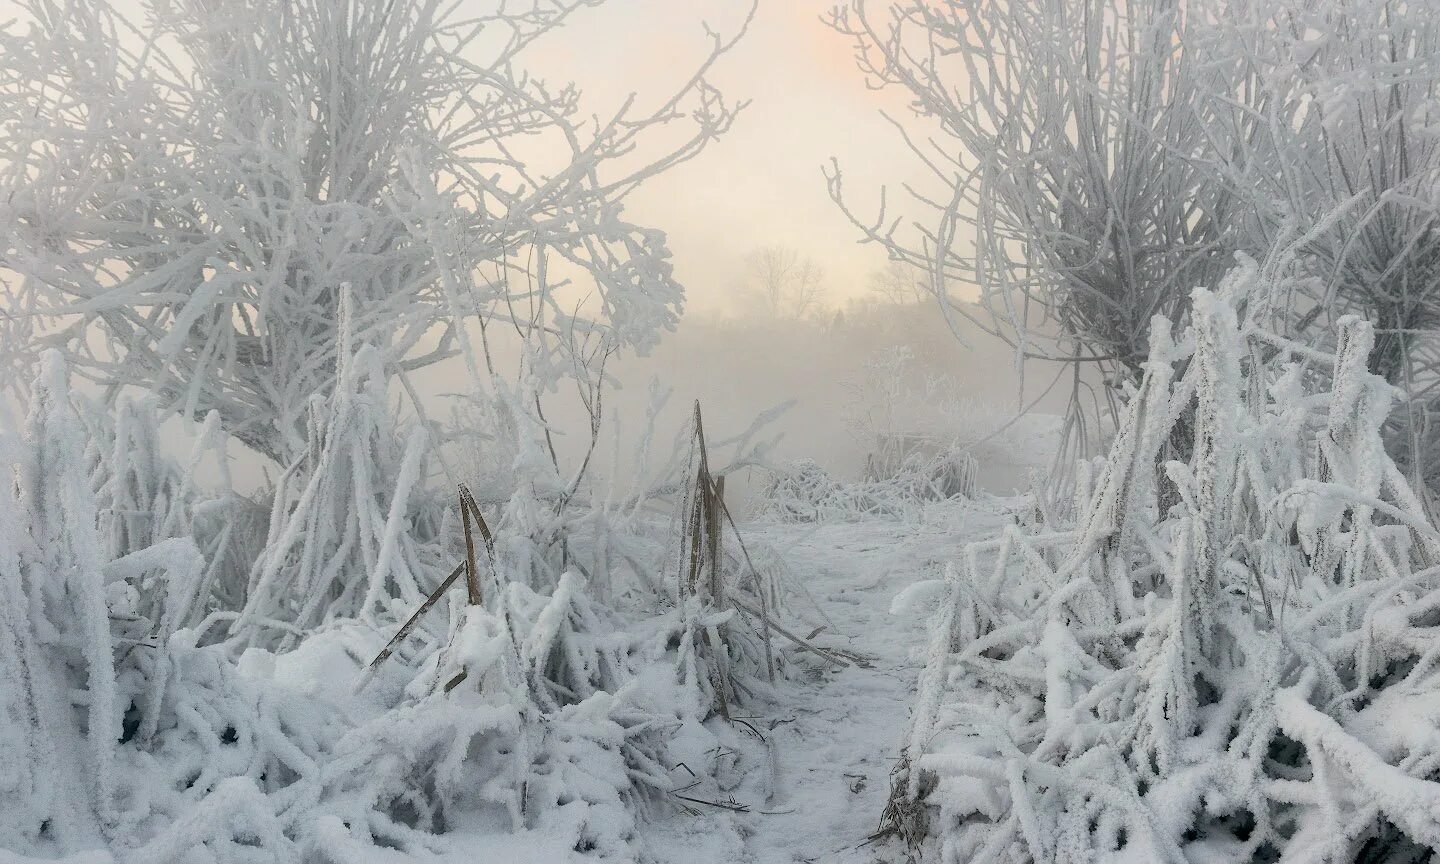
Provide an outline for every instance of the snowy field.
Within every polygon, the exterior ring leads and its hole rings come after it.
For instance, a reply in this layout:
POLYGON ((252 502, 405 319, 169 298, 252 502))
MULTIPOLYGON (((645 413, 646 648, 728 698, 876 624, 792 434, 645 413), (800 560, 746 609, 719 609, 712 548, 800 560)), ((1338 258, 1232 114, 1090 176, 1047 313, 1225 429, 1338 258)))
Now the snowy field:
POLYGON ((0 0, 0 864, 1434 864, 1440 854, 1440 1, 1403 0, 0 0))

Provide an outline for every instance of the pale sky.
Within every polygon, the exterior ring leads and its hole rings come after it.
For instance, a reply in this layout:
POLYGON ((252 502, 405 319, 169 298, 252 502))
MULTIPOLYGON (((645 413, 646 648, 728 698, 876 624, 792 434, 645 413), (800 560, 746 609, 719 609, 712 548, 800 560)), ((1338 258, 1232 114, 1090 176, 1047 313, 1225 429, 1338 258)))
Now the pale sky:
MULTIPOLYGON (((866 292, 866 275, 885 264, 885 255, 876 245, 858 245, 858 234, 829 199, 820 167, 836 156, 845 170, 847 193, 867 216, 876 210, 881 184, 890 184, 893 202, 902 182, 921 179, 916 163, 880 111, 903 115, 906 106, 898 93, 868 90, 852 59, 849 43, 820 20, 833 0, 763 0, 746 38, 723 60, 713 80, 731 98, 752 99, 730 133, 694 160, 655 180, 632 199, 628 213, 634 221, 664 229, 670 238, 678 274, 689 290, 689 312, 732 309, 746 253, 767 243, 790 246, 814 258, 825 270, 831 304, 866 292)), ((532 69, 554 79, 579 81, 596 111, 617 104, 627 93, 638 92, 642 106, 665 97, 688 76, 707 49, 702 20, 728 36, 749 8, 749 0, 613 0, 574 15, 566 30, 531 48, 532 69)))

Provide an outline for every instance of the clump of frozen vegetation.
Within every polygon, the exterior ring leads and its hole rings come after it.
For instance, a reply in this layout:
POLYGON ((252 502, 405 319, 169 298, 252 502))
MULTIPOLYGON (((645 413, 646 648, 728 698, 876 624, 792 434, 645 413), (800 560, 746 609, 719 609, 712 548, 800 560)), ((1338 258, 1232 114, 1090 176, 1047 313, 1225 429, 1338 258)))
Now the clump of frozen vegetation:
POLYGON ((1440 738, 1430 718, 1439 688, 1433 634, 1440 605, 1440 539, 1405 478, 1385 451, 1381 428, 1399 393, 1365 366, 1375 341, 1372 325, 1355 317, 1340 320, 1332 355, 1278 337, 1261 325, 1274 289, 1255 267, 1243 266, 1216 291, 1194 290, 1188 323, 1177 332, 1157 317, 1142 378, 1131 391, 1109 454, 1082 467, 1073 518, 1042 519, 973 545, 946 578, 904 754, 887 817, 891 828, 919 842, 931 837, 946 862, 1213 861, 1413 861, 1440 842, 1440 738), (1161 461, 1161 448, 1186 413, 1193 424, 1193 446, 1184 460, 1161 461))
POLYGON ((1426 716, 1439 684, 1433 673, 1438 538, 1433 527, 1436 149, 1433 132, 1440 20, 1434 4, 1371 0, 1229 2, 912 0, 891 5, 852 0, 831 17, 872 84, 900 89, 922 126, 904 139, 934 184, 925 191, 906 186, 919 222, 882 197, 879 218, 858 218, 838 167, 829 173, 831 194, 863 233, 897 260, 923 269, 946 317, 967 312, 957 299, 977 286, 987 314, 976 322, 1012 344, 1017 359, 1063 363, 1073 386, 1054 472, 1019 523, 969 550, 940 605, 904 761, 886 819, 894 832, 936 842, 944 861, 1426 861, 1440 842, 1440 742, 1426 716))
POLYGON ((757 508, 757 515, 789 522, 849 521, 870 518, 913 520, 921 517, 929 505, 962 499, 975 491, 976 460, 965 450, 953 446, 931 452, 924 440, 896 439, 888 442, 867 464, 866 474, 859 480, 838 480, 812 459, 802 459, 769 470, 767 482, 757 508))
POLYGON ((864 373, 851 386, 854 395, 847 418, 851 433, 866 451, 862 476, 851 481, 833 477, 813 460, 798 460, 788 466, 772 469, 758 512, 783 521, 812 522, 853 520, 873 517, 909 520, 920 519, 930 505, 977 496, 979 467, 975 453, 993 437, 987 425, 998 413, 956 396, 962 389, 956 380, 931 375, 915 383, 912 351, 901 346, 879 351, 865 364, 864 373))
MULTIPOLYGON (((597 510, 556 512, 522 491, 506 505, 549 520, 527 528, 503 508, 488 508, 496 528, 465 548, 388 531, 377 512, 375 548, 399 550, 369 566, 311 564, 312 534, 364 535, 364 523, 348 523, 302 501, 279 519, 249 574, 232 561, 235 495, 202 492, 191 465, 176 465, 155 446, 155 414, 144 405, 126 407, 113 426, 84 422, 97 408, 69 390, 63 359, 51 351, 33 388, 24 439, 5 438, 5 462, 15 481, 0 488, 0 588, 5 592, 0 647, 0 732, 13 749, 0 783, 0 846, 18 853, 46 857, 105 847, 122 861, 356 861, 384 846, 418 860, 511 832, 528 833, 539 848, 615 861, 635 860, 637 818, 666 802, 732 731, 705 725, 772 682, 783 661, 769 637, 775 587, 722 548, 720 502, 689 482, 682 501, 705 522, 679 555, 681 579, 664 579, 666 550, 644 523, 582 529, 597 510), (553 559, 554 584, 535 584, 534 534, 569 534, 575 547, 568 567, 553 559), (478 598, 435 590, 433 560, 460 560, 474 558, 478 598), (392 647, 385 643, 427 594, 438 606, 392 647), (596 571, 592 545, 628 545, 624 566, 596 571), (311 611, 274 607, 266 597, 329 597, 311 611), (302 592, 264 588, 311 572, 339 582, 315 581, 302 592), (585 573, 590 573, 624 601, 600 602, 585 573), (308 525, 289 546, 285 526, 302 518, 308 525), (412 582, 381 580, 385 560, 412 582), (628 566, 649 575, 658 585, 635 584, 628 566)), ((189 463, 198 463, 221 440, 217 424, 210 423, 189 463)), ((340 392, 326 416, 342 415, 354 394, 340 392)), ((702 462, 695 477, 716 483, 702 462)))

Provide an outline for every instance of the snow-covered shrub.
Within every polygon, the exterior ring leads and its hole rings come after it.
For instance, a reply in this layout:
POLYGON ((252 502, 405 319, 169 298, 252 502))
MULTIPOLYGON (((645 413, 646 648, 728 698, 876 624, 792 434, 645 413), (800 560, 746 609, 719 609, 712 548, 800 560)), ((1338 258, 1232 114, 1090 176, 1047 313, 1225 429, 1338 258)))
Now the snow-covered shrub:
POLYGON ((849 521, 873 517, 908 520, 920 517, 927 503, 952 498, 942 492, 952 478, 969 478, 971 462, 962 453, 953 460, 943 457, 937 460, 915 459, 903 461, 889 478, 848 481, 836 479, 811 459, 796 460, 788 466, 772 468, 756 508, 757 515, 787 522, 814 522, 849 521))
MULTIPOLYGON (((758 514, 789 522, 823 521, 831 510, 830 505, 841 486, 813 459, 801 459, 772 471, 757 504, 758 514)), ((851 512, 847 507, 843 512, 851 512)))
POLYGON ((632 632, 586 596, 579 575, 567 574, 553 596, 538 595, 516 582, 486 607, 455 607, 453 627, 443 627, 366 679, 360 675, 381 640, 376 628, 353 621, 337 622, 306 637, 295 651, 277 654, 251 647, 236 660, 220 645, 196 646, 188 630, 168 646, 176 670, 155 734, 124 749, 137 778, 132 823, 119 825, 111 846, 133 846, 134 861, 186 860, 202 847, 220 861, 247 860, 245 846, 258 846, 263 861, 355 861, 383 846, 424 861, 427 854, 460 851, 489 835, 529 831, 564 855, 572 852, 607 861, 633 861, 636 819, 670 790, 673 760, 666 747, 672 734, 690 724, 703 736, 704 707, 664 673, 672 664, 663 641, 645 627, 632 632))
POLYGON ((876 450, 867 458, 863 479, 868 482, 897 484, 918 500, 942 500, 975 494, 978 465, 974 456, 965 448, 955 445, 937 447, 933 441, 920 436, 898 436, 882 440, 876 450))
MULTIPOLYGON (((1112 418, 1109 392, 1089 389, 1095 381, 1137 378, 1146 356, 1152 316, 1177 317, 1188 311, 1188 287, 1213 283, 1229 268, 1234 250, 1264 253, 1271 238, 1254 229, 1249 185, 1226 170, 1226 162, 1251 156, 1244 133, 1265 124, 1244 113, 1257 80, 1243 42, 1201 44, 1195 34, 1224 9, 1249 9, 1253 3, 1182 4, 1173 0, 899 0, 893 4, 853 0, 835 5, 829 22, 853 47, 856 63, 870 85, 898 90, 911 109, 901 136, 931 187, 880 197, 877 216, 860 208, 838 162, 826 173, 830 194, 858 232, 886 249, 891 260, 920 269, 940 315, 955 328, 962 318, 1009 343, 1016 363, 1037 359, 1071 366, 1060 379, 1071 383, 1065 444, 1090 456, 1112 418), (1233 114, 1245 117, 1236 135, 1215 116, 1233 114), (961 301, 977 291, 980 311, 961 301)), ((1277 18, 1273 29, 1293 29, 1277 18)))
POLYGON ((1333 356, 1280 338, 1236 313, 1266 305, 1254 267, 1241 267, 1215 292, 1195 290, 1189 322, 1178 334, 1157 317, 1142 381, 1131 391, 1109 454, 1082 469, 1073 522, 1010 528, 973 546, 946 578, 888 818, 899 834, 933 837, 945 862, 1212 861, 1413 861, 1440 842, 1440 734, 1430 718, 1440 688, 1433 637, 1440 603, 1440 536, 1383 447, 1381 429, 1398 391, 1366 369, 1375 331, 1358 317, 1340 320, 1333 356), (1178 419, 1189 412, 1195 436, 1186 462, 1157 459, 1178 419))
MULTIPOLYGON (((1440 157, 1433 130, 1440 90, 1440 6, 1399 0, 1248 0, 1186 3, 1169 0, 902 0, 892 4, 850 0, 832 12, 831 24, 854 45, 857 64, 872 86, 897 88, 913 109, 903 138, 936 189, 905 188, 919 220, 897 214, 896 196, 881 196, 878 219, 859 212, 838 165, 829 174, 830 192, 860 233, 885 247, 894 262, 926 272, 923 288, 938 299, 937 314, 953 324, 965 318, 1009 342, 1016 357, 1072 364, 1070 395, 1059 466, 1100 451, 1115 414, 1115 384, 1138 379, 1146 356, 1150 318, 1185 315, 1191 286, 1214 284, 1238 251, 1263 258, 1294 243, 1298 278, 1275 311, 1281 336, 1322 341, 1342 315, 1360 314, 1378 327, 1372 369, 1410 394, 1406 406, 1391 416, 1387 444, 1430 512, 1438 509, 1426 490, 1440 482, 1440 435, 1436 435, 1440 264, 1437 185, 1440 157), (977 315, 958 300, 977 288, 983 313, 977 315)), ((1050 485, 1068 486, 1069 474, 1057 470, 1050 485)))
POLYGON ((928 504, 968 498, 977 493, 977 462, 967 450, 957 446, 932 451, 928 441, 901 440, 885 446, 868 459, 864 477, 856 482, 835 479, 812 459, 797 460, 788 466, 771 468, 757 508, 758 514, 789 522, 845 521, 873 517, 903 519, 919 519, 928 504))
MULTIPOLYGON (((0 733, 14 755, 0 772, 0 849, 45 857, 105 849, 124 862, 352 862, 388 848, 413 860, 482 848, 509 832, 558 861, 573 856, 626 863, 639 855, 638 821, 706 767, 707 753, 735 747, 732 732, 710 721, 782 666, 768 639, 771 601, 756 570, 731 555, 707 563, 703 583, 718 586, 689 596, 620 591, 620 605, 599 601, 576 565, 535 588, 529 535, 504 507, 476 557, 487 576, 477 604, 446 597, 393 647, 383 641, 431 589, 434 557, 455 552, 454 545, 393 523, 396 506, 349 514, 310 486, 294 498, 267 549, 289 550, 270 578, 292 579, 350 567, 375 580, 388 542, 424 548, 409 572, 415 597, 385 581, 364 606, 344 588, 317 582, 315 613, 301 618, 281 604, 237 609, 213 589, 224 544, 198 529, 230 499, 196 495, 193 467, 180 469, 155 450, 156 414, 141 403, 110 422, 69 390, 62 356, 51 352, 34 387, 25 438, 3 439, 5 465, 15 481, 0 485, 0 733)), ((366 482, 346 459, 368 447, 399 474, 416 472, 376 434, 382 402, 362 348, 334 400, 320 405, 315 457, 335 462, 310 474, 327 482, 366 482)), ((558 531, 585 524, 572 506, 557 513, 544 501, 524 512, 546 514, 558 531)), ((213 424, 201 431, 197 455, 223 439, 213 424)), ((405 489, 389 474, 371 480, 375 489, 405 489)), ((635 561, 658 579, 658 556, 635 561)), ((269 559, 260 558, 253 576, 262 585, 269 559)), ((580 546, 604 532, 576 530, 580 546)))
POLYGON ((918 499, 940 499, 974 495, 977 469, 972 447, 986 443, 1000 413, 962 396, 968 388, 950 375, 917 375, 914 351, 907 346, 895 346, 877 352, 866 362, 862 376, 850 385, 854 394, 846 419, 851 431, 867 450, 863 479, 869 482, 892 482, 909 487, 918 499))

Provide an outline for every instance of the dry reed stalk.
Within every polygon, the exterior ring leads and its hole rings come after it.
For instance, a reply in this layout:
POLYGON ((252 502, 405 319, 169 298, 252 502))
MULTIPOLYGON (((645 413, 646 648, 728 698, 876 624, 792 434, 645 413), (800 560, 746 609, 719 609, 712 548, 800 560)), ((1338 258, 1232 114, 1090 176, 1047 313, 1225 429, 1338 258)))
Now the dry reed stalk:
MULTIPOLYGON (((466 558, 461 561, 408 619, 368 666, 361 686, 368 682, 378 668, 413 631, 423 617, 458 579, 463 572, 466 577, 468 606, 481 606, 483 601, 472 533, 478 529, 493 567, 495 549, 493 536, 468 488, 462 483, 459 487, 459 507, 462 518, 462 527, 466 548, 466 558)), ((446 693, 464 679, 463 672, 446 685, 446 693)))
POLYGON ((774 653, 772 631, 804 650, 838 666, 868 665, 857 655, 822 648, 791 632, 773 620, 774 584, 765 584, 749 553, 735 520, 724 499, 724 477, 714 478, 709 469, 700 404, 697 399, 694 410, 697 459, 695 492, 689 503, 686 538, 690 547, 689 586, 692 594, 697 592, 706 563, 710 568, 709 593, 716 609, 732 606, 761 623, 760 631, 766 659, 767 681, 774 682, 774 653), (721 539, 727 523, 749 571, 758 602, 758 608, 726 589, 723 580, 721 539))

